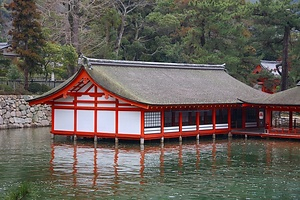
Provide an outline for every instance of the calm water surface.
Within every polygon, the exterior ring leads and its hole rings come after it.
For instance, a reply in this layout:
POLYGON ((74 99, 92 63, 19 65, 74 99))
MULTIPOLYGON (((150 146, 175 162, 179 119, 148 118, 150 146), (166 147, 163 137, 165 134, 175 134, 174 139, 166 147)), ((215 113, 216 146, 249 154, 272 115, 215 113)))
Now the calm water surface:
POLYGON ((300 141, 286 140, 285 141, 247 138, 247 140, 239 138, 227 139, 201 139, 198 145, 195 140, 184 140, 181 146, 177 141, 167 141, 163 147, 159 143, 147 142, 141 150, 139 143, 130 143, 121 141, 117 147, 113 142, 99 141, 97 145, 88 140, 78 140, 75 144, 65 137, 59 137, 51 141, 48 127, 32 129, 0 130, 0 199, 4 198, 10 190, 25 182, 30 183, 33 191, 28 199, 300 199, 300 141))

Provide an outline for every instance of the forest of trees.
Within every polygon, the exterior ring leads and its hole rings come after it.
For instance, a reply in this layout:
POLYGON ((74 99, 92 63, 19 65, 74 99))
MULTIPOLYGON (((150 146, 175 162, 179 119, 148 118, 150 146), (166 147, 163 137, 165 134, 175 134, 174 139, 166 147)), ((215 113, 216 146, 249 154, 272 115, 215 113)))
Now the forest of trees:
MULTIPOLYGON (((40 47, 32 47, 39 50, 39 56, 35 56, 34 62, 27 57, 21 58, 22 62, 17 64, 18 68, 24 73, 26 59, 35 65, 28 68, 29 75, 42 74, 45 78, 49 78, 49 74, 54 71, 62 78, 66 78, 72 75, 76 70, 77 58, 81 53, 88 57, 127 60, 156 61, 165 62, 226 64, 226 69, 230 75, 250 85, 254 78, 251 74, 253 68, 263 60, 282 61, 282 69, 280 73, 282 77, 281 90, 294 86, 300 79, 300 2, 293 0, 259 0, 255 1, 239 0, 79 0, 0 0, 1 6, 1 41, 11 43, 15 49, 25 41, 13 43, 16 38, 13 33, 14 21, 13 8, 6 5, 19 2, 19 6, 25 6, 30 3, 36 3, 36 12, 40 15, 36 19, 41 27, 41 38, 44 42, 39 43, 40 47)), ((0 76, 4 76, 8 73, 7 60, 0 58, 0 76)), ((25 27, 22 31, 27 30, 28 23, 22 22, 25 27)), ((29 18, 23 16, 25 22, 29 18)), ((35 32, 29 31, 27 36, 35 32)))

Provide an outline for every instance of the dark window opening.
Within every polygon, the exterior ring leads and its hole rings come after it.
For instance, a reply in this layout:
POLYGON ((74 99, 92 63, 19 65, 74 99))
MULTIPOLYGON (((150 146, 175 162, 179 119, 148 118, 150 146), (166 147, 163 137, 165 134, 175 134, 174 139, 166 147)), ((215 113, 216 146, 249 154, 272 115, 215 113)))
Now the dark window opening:
POLYGON ((212 110, 201 110, 200 113, 200 125, 211 124, 212 124, 212 110))
POLYGON ((179 112, 177 111, 165 111, 164 116, 164 127, 180 126, 179 125, 179 112))
POLYGON ((183 111, 182 114, 182 125, 185 126, 192 125, 196 125, 196 111, 183 111))
POLYGON ((257 117, 258 113, 256 108, 247 108, 246 111, 246 122, 257 122, 258 116, 257 117))
POLYGON ((226 109, 217 109, 216 112, 216 123, 219 124, 227 124, 228 122, 228 110, 226 109))

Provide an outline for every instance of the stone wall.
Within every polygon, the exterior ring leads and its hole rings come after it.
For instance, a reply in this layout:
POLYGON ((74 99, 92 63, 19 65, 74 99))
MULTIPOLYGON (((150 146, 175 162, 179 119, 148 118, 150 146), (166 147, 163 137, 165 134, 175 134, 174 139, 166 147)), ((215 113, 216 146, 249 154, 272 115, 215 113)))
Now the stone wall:
POLYGON ((41 105, 31 106, 26 102, 26 98, 27 99, 33 98, 33 96, 27 95, 0 95, 0 129, 15 128, 32 127, 47 126, 51 126, 51 107, 48 105, 41 105))

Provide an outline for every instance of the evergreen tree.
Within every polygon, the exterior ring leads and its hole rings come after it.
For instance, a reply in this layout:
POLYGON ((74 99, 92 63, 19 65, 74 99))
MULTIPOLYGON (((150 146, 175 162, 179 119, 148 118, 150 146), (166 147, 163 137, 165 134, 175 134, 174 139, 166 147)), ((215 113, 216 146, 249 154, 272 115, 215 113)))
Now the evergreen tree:
POLYGON ((286 90, 288 87, 288 73, 290 61, 289 56, 291 50, 290 46, 291 42, 291 32, 298 32, 300 28, 300 2, 296 3, 291 0, 261 0, 253 5, 253 11, 254 27, 252 28, 254 35, 254 39, 260 47, 261 51, 257 51, 263 56, 263 59, 278 59, 282 60, 281 79, 281 90, 286 90))
POLYGON ((34 72, 38 69, 39 64, 42 60, 42 49, 45 43, 45 40, 43 36, 41 26, 39 22, 40 14, 37 10, 37 8, 34 0, 14 0, 8 5, 8 9, 12 11, 12 16, 13 20, 12 24, 13 26, 9 33, 12 37, 11 43, 12 47, 20 56, 18 66, 22 71, 24 75, 24 88, 28 90, 28 84, 29 74, 34 72))

